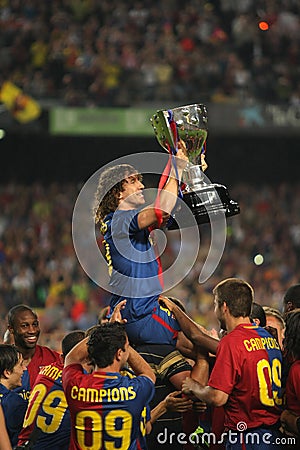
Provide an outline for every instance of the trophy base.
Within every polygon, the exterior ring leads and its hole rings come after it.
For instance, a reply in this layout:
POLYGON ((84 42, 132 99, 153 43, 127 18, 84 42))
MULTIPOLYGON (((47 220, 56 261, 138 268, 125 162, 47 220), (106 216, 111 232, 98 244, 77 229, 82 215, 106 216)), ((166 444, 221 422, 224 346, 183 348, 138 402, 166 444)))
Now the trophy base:
POLYGON ((167 226, 167 230, 172 230, 195 226, 195 220, 198 225, 208 223, 224 216, 229 217, 240 213, 240 208, 237 202, 233 201, 230 197, 227 188, 223 185, 217 184, 213 184, 203 185, 195 191, 187 192, 183 193, 183 200, 193 214, 193 219, 189 214, 185 214, 182 210, 180 206, 174 210, 171 221, 167 226))

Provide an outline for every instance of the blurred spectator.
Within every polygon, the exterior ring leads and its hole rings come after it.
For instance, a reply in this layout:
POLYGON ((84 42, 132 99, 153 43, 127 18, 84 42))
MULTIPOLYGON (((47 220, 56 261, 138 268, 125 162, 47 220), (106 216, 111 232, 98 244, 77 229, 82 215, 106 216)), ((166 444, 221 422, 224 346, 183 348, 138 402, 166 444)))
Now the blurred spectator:
POLYGON ((132 105, 140 102, 158 100, 179 100, 183 102, 191 101, 196 89, 199 96, 205 100, 224 101, 253 99, 295 104, 297 100, 300 54, 300 3, 291 1, 259 0, 206 2, 202 0, 170 0, 163 2, 113 0, 37 2, 23 2, 17 0, 13 2, 2 1, 0 10, 1 46, 0 52, 2 75, 39 100, 54 99, 59 103, 72 106, 95 106, 132 105), (263 21, 268 25, 261 30, 258 24, 263 21))

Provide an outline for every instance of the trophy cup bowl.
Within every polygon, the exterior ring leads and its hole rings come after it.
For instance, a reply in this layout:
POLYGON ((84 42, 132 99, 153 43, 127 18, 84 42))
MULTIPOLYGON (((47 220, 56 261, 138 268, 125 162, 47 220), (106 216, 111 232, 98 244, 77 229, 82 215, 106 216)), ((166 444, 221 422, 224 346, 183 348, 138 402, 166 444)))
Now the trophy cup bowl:
POLYGON ((193 104, 166 110, 158 110, 150 119, 157 139, 159 143, 166 151, 175 150, 178 140, 184 141, 186 152, 189 162, 183 174, 182 180, 184 184, 184 188, 182 192, 183 201, 192 213, 192 215, 186 213, 181 206, 179 200, 172 213, 173 220, 166 226, 170 230, 186 227, 195 226, 195 220, 198 225, 210 222, 225 214, 226 218, 238 214, 240 211, 239 204, 231 199, 227 189, 224 185, 210 182, 203 172, 201 164, 201 153, 204 152, 204 145, 208 134, 207 121, 207 111, 205 105, 201 104, 193 104))

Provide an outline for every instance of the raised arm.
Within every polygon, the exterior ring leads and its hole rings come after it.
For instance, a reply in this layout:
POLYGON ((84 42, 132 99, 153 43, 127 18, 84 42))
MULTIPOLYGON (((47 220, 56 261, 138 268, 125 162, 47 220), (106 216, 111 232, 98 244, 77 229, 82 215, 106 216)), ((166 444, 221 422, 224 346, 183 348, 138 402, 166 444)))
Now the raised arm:
POLYGON ((85 338, 72 348, 70 352, 66 355, 64 363, 64 367, 65 367, 71 364, 84 364, 88 362, 89 362, 88 351, 87 343, 89 339, 89 336, 85 338))
MULTIPOLYGON (((164 221, 168 219, 176 203, 178 194, 178 186, 182 176, 183 171, 188 163, 188 159, 184 151, 184 143, 178 142, 178 150, 177 154, 175 158, 177 167, 178 179, 176 178, 176 174, 175 167, 172 160, 172 165, 171 170, 168 181, 166 183, 160 194, 160 208, 162 212, 162 217, 164 221)), ((157 221, 154 204, 152 204, 142 210, 141 211, 138 216, 138 222, 139 228, 143 229, 155 224, 157 221)))

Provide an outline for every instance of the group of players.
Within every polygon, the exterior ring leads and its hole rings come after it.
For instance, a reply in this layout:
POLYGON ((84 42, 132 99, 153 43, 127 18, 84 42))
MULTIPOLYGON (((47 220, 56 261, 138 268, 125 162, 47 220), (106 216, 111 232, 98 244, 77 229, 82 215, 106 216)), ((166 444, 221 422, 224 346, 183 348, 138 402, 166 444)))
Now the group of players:
MULTIPOLYGON (((96 326, 87 332, 75 331, 67 335, 62 342, 62 356, 45 347, 38 346, 39 326, 37 315, 28 307, 21 305, 11 309, 8 316, 8 325, 15 345, 2 345, 0 356, 7 354, 1 367, 1 402, 12 446, 37 449, 88 449, 113 448, 132 449, 157 448, 205 448, 209 432, 210 448, 245 449, 265 449, 272 445, 281 449, 282 437, 280 426, 297 435, 300 415, 299 368, 299 341, 300 311, 296 309, 288 314, 284 344, 284 362, 278 339, 253 321, 252 310, 254 295, 252 287, 245 281, 235 278, 224 279, 213 290, 215 314, 223 331, 222 339, 213 337, 189 318, 179 300, 162 296, 161 265, 155 254, 150 234, 152 228, 162 226, 168 219, 175 205, 181 176, 187 162, 183 144, 179 142, 177 156, 172 160, 167 180, 153 205, 144 206, 143 183, 135 168, 126 164, 112 167, 101 174, 96 195, 95 221, 101 230, 111 278, 111 297, 109 323, 96 326), (168 409, 183 417, 168 417, 163 428, 155 429, 158 417, 168 409), (162 386, 175 392, 151 409, 151 400, 159 398, 159 390, 162 386), (283 406, 283 389, 286 385, 286 402, 283 406), (65 437, 56 433, 65 429, 65 437)), ((290 304, 296 299, 287 297, 287 308, 300 306, 290 304)))

